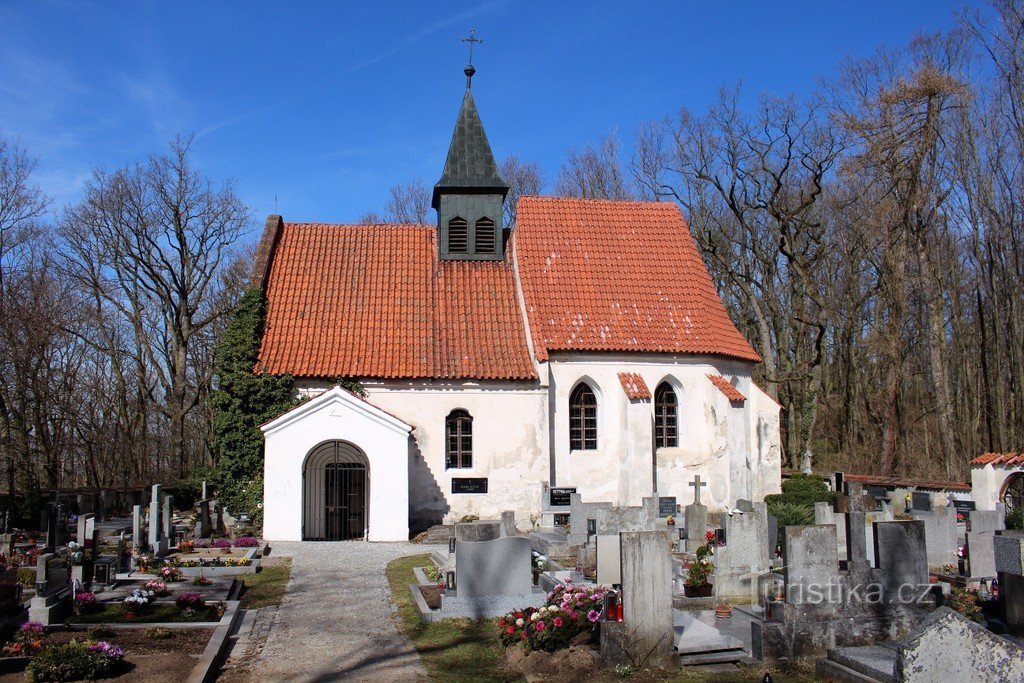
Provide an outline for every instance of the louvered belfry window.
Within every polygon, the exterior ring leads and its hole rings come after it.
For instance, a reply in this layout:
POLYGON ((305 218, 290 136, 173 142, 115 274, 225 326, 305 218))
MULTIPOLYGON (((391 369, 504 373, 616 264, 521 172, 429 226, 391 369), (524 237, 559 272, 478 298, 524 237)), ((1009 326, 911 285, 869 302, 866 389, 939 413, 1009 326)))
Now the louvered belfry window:
POLYGON ((464 254, 468 252, 468 222, 464 219, 460 217, 455 217, 450 220, 448 224, 448 249, 449 253, 455 253, 464 254))
POLYGON ((570 427, 570 450, 596 450, 598 437, 597 424, 597 401, 594 392, 587 384, 581 383, 571 391, 569 403, 570 427))
POLYGON ((494 221, 485 217, 476 221, 475 226, 475 253, 480 254, 495 254, 495 240, 494 221))
POLYGON ((467 411, 460 409, 455 409, 446 418, 446 468, 472 468, 472 426, 473 418, 467 411))
POLYGON ((675 391, 667 382, 661 382, 655 390, 655 435, 656 447, 660 448, 669 447, 678 447, 678 430, 677 425, 678 403, 675 391))

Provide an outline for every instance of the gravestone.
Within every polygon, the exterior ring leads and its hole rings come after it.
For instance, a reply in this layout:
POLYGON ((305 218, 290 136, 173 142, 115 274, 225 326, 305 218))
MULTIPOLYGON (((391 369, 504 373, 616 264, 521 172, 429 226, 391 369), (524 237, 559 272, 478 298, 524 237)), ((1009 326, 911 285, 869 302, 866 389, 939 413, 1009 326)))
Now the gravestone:
POLYGON ((754 512, 754 506, 753 502, 747 499, 738 499, 736 502, 735 509, 741 512, 746 513, 754 512))
POLYGON ((694 480, 688 484, 690 487, 694 488, 694 497, 693 504, 701 504, 701 500, 700 497, 701 493, 700 489, 705 486, 707 486, 707 483, 701 481, 701 477, 699 475, 695 475, 694 480))
POLYGON ((689 552, 695 552, 697 548, 705 542, 705 537, 708 526, 708 508, 704 505, 698 503, 694 503, 685 507, 684 529, 686 544, 686 550, 689 552))
POLYGON ((997 531, 1001 531, 1004 526, 1004 517, 1002 510, 984 511, 969 511, 969 530, 966 534, 970 572, 970 577, 974 579, 990 579, 996 577, 997 573, 995 559, 994 538, 997 531))
POLYGON ((863 571, 870 567, 867 551, 866 513, 861 511, 851 511, 846 514, 847 568, 853 571, 863 571))
POLYGON ((995 510, 974 510, 969 512, 969 524, 971 532, 979 533, 984 532, 993 532, 1005 529, 1005 506, 1001 503, 997 505, 995 510))
POLYGON ((208 485, 207 481, 204 480, 202 483, 202 500, 209 500, 209 496, 208 485))
POLYGON ((1007 626, 1011 633, 1024 635, 1024 534, 1018 531, 1014 532, 1000 531, 993 537, 996 568, 1000 587, 1000 597, 1007 626))
POLYGON ((163 556, 166 552, 166 541, 162 531, 161 514, 160 510, 161 506, 160 484, 154 484, 152 487, 152 496, 149 508, 149 516, 148 545, 155 556, 163 556))
POLYGON ((580 545, 588 543, 591 536, 596 535, 597 515, 598 510, 614 507, 610 502, 583 503, 581 494, 572 493, 570 504, 570 532, 567 538, 568 545, 580 545), (592 519, 593 532, 589 527, 592 519))
POLYGON ((778 519, 773 515, 769 514, 767 518, 768 526, 768 541, 769 561, 773 560, 776 556, 778 545, 778 528, 779 530, 778 519))
POLYGON ((49 625, 61 621, 72 611, 70 584, 71 567, 66 551, 59 553, 43 553, 37 558, 36 573, 36 596, 32 598, 29 610, 29 620, 49 625))
POLYGON ((716 550, 713 594, 720 600, 732 602, 757 602, 760 577, 770 571, 770 557, 768 551, 768 530, 767 509, 764 503, 750 504, 750 512, 726 517, 726 545, 716 550))
POLYGON ((613 507, 597 509, 595 513, 597 535, 617 534, 623 531, 634 531, 653 530, 656 514, 656 506, 652 509, 649 503, 650 499, 643 499, 647 505, 636 507, 613 507))
POLYGON ((511 510, 501 512, 501 528, 502 536, 509 537, 518 535, 518 530, 515 523, 515 513, 511 510))
POLYGON ((476 541, 456 541, 456 576, 458 597, 470 598, 510 594, 514 595, 531 594, 532 588, 530 540, 520 537, 507 537, 476 541))
POLYGON ((132 539, 133 547, 143 550, 146 546, 145 538, 143 534, 143 518, 141 505, 134 505, 132 511, 132 539))
POLYGON ((789 526, 785 528, 784 541, 784 574, 786 585, 786 603, 793 605, 812 604, 836 604, 841 600, 837 545, 835 526, 789 526))
POLYGON ((483 520, 459 523, 455 524, 455 535, 456 541, 470 542, 487 541, 498 539, 502 536, 501 529, 501 523, 497 521, 483 520))
POLYGON ((195 531, 196 538, 209 538, 212 533, 212 524, 210 514, 210 500, 203 499, 197 502, 197 506, 198 510, 195 531))
POLYGON ((994 634, 951 609, 943 606, 928 616, 921 625, 900 644, 893 678, 903 683, 932 683, 936 681, 970 681, 974 683, 999 683, 1024 680, 1024 649, 1018 644, 994 634))
POLYGON ((162 525, 162 533, 165 544, 165 551, 171 547, 175 539, 174 529, 172 521, 173 509, 173 496, 166 495, 163 502, 161 519, 162 525))
POLYGON ((957 562, 957 551, 958 547, 955 517, 955 509, 951 507, 940 507, 931 511, 911 510, 911 516, 916 520, 924 521, 928 556, 928 563, 930 567, 940 567, 946 564, 957 562))
POLYGON ((916 521, 895 521, 879 522, 874 524, 875 554, 878 559, 878 567, 881 571, 883 593, 888 603, 909 597, 908 590, 915 598, 927 589, 929 581, 926 541, 926 528, 924 522, 916 521))
POLYGON ((91 542, 92 534, 95 527, 95 515, 92 513, 86 513, 79 516, 77 522, 77 542, 84 548, 88 548, 91 542))
POLYGON ((845 561, 847 557, 846 520, 846 513, 835 512, 831 504, 824 502, 817 502, 814 504, 815 518, 815 524, 818 525, 830 524, 836 526, 838 554, 840 560, 845 561))
POLYGON ((621 583, 620 539, 618 535, 612 534, 596 536, 596 583, 605 586, 613 586, 621 583))
POLYGON ((677 513, 677 502, 675 497, 658 497, 658 517, 661 518, 674 517, 677 513))
POLYGON ((624 624, 634 648, 645 653, 650 652, 649 665, 664 668, 679 662, 673 662, 673 621, 671 567, 671 559, 664 533, 655 531, 620 532, 620 546, 624 624))

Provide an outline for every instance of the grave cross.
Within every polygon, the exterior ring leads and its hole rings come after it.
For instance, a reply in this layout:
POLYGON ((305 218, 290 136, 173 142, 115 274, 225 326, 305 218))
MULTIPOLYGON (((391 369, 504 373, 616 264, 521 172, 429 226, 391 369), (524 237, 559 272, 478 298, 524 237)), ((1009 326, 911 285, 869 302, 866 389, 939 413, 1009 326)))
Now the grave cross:
POLYGON ((689 486, 694 487, 695 491, 694 504, 700 505, 700 488, 707 485, 706 483, 702 483, 699 475, 695 475, 694 481, 689 483, 689 486))

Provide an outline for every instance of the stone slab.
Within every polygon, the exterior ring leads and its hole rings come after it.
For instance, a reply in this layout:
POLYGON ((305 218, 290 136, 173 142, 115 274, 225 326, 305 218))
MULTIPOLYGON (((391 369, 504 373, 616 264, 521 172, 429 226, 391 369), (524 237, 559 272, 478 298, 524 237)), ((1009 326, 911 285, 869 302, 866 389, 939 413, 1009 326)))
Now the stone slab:
POLYGON ((976 532, 971 531, 967 533, 968 554, 970 570, 970 576, 975 579, 992 578, 996 576, 997 572, 994 543, 995 533, 990 531, 976 532))
POLYGON ((931 683, 935 681, 970 681, 980 683, 999 683, 1024 680, 1024 648, 991 632, 950 609, 943 607, 932 613, 900 646, 895 675, 903 683, 931 683))
POLYGON ((680 655, 697 654, 742 649, 746 646, 742 641, 730 635, 722 633, 718 629, 703 622, 693 612, 677 610, 674 617, 674 647, 680 655))
POLYGON ((717 598, 731 602, 747 602, 758 601, 759 578, 770 571, 770 559, 768 551, 768 523, 765 503, 755 503, 750 505, 749 511, 742 514, 738 513, 726 518, 726 545, 717 549, 715 561, 714 593, 717 598))
POLYGON ((881 683, 898 683, 895 674, 897 657, 898 653, 894 648, 881 645, 854 647, 842 647, 829 650, 828 655, 829 659, 881 683))
POLYGON ((971 532, 975 533, 986 532, 992 532, 1005 529, 1005 508, 1002 504, 998 504, 996 510, 974 510, 969 512, 970 528, 971 532))
POLYGON ((940 507, 930 511, 911 510, 911 516, 916 520, 924 521, 925 527, 925 537, 927 549, 929 567, 940 567, 948 563, 957 563, 957 542, 956 517, 955 509, 951 507, 940 507))
POLYGON ((675 663, 672 658, 673 634, 673 624, 671 561, 666 534, 657 531, 620 532, 620 544, 622 576, 622 593, 624 620, 636 648, 642 651, 651 653, 648 662, 650 666, 665 668, 675 663))
POLYGON ((928 583, 928 559, 926 547, 926 526, 921 520, 907 521, 879 522, 874 524, 875 542, 875 553, 878 560, 884 594, 888 601, 900 599, 905 596, 906 590, 905 586, 912 586, 918 589, 926 587, 928 583))
POLYGON ((531 552, 529 539, 522 537, 507 537, 481 541, 456 541, 456 568, 457 596, 465 598, 471 598, 502 595, 529 595, 532 591, 531 552))
POLYGON ((830 525, 816 526, 790 526, 785 528, 784 549, 784 575, 786 580, 787 602, 793 605, 831 603, 838 600, 839 583, 838 557, 835 527, 830 525))
POLYGON ((654 529, 654 523, 649 510, 642 507, 610 507, 596 510, 597 535, 617 534, 624 531, 645 531, 654 529))
POLYGON ((1024 575, 1024 535, 1009 535, 1003 534, 994 536, 994 545, 995 563, 997 572, 1020 576, 1024 575))
POLYGON ((457 523, 455 526, 455 537, 457 541, 475 542, 495 540, 501 537, 501 521, 494 521, 482 520, 473 522, 457 523))
POLYGON ((621 584, 620 545, 618 535, 598 535, 596 539, 597 555, 596 579, 598 584, 606 586, 621 584))

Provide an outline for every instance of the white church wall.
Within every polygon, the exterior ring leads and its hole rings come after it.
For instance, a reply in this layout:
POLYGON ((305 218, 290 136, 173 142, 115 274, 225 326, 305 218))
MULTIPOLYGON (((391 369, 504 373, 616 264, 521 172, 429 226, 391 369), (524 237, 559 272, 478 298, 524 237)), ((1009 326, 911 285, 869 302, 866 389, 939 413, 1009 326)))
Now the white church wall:
POLYGON ((368 479, 367 541, 403 541, 408 539, 408 518, 409 494, 408 481, 409 433, 406 425, 394 417, 383 414, 353 397, 332 392, 286 413, 263 427, 265 442, 264 485, 264 537, 269 540, 302 540, 303 508, 304 502, 303 473, 306 456, 321 443, 336 440, 348 442, 363 452, 369 462, 368 479))
POLYGON ((754 455, 752 486, 752 494, 756 500, 762 500, 766 495, 781 493, 781 476, 780 405, 758 386, 751 381, 751 389, 748 395, 753 403, 753 411, 751 446, 750 452, 754 455))
POLYGON ((685 505, 693 500, 693 488, 689 486, 695 474, 710 485, 702 491, 702 501, 714 510, 724 510, 741 497, 761 498, 759 491, 778 491, 780 472, 767 455, 779 446, 777 407, 759 408, 756 399, 734 406, 707 378, 710 373, 738 379, 737 388, 749 397, 758 390, 750 380, 750 364, 705 357, 652 354, 579 354, 554 354, 548 365, 554 399, 554 450, 556 486, 576 486, 585 501, 610 501, 622 505, 635 505, 652 491, 650 455, 652 446, 651 423, 653 412, 652 401, 628 401, 617 375, 628 371, 641 375, 653 393, 660 382, 667 379, 676 391, 679 404, 679 447, 657 449, 658 494, 675 497, 685 505), (568 404, 570 391, 584 378, 598 393, 599 444, 597 450, 569 452, 568 404), (754 434, 760 415, 762 424, 766 456, 757 452, 754 434), (770 415, 775 410, 775 429, 772 433, 770 415), (758 471, 764 462, 768 471, 758 471))
MULTIPOLYGON (((541 484, 549 479, 549 462, 547 456, 547 389, 539 384, 520 382, 420 382, 381 381, 364 383, 367 401, 397 416, 414 427, 407 475, 410 488, 409 514, 414 529, 438 522, 452 523, 467 515, 497 519, 504 510, 513 510, 520 528, 528 528, 530 516, 539 513, 541 484), (466 410, 473 418, 473 456, 471 468, 445 468, 445 421, 450 412, 456 409, 466 410), (487 494, 452 493, 452 478, 488 478, 487 494)), ((324 390, 324 384, 303 383, 299 391, 309 394, 324 390)))

